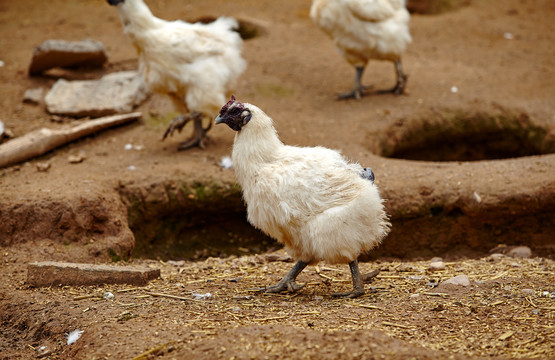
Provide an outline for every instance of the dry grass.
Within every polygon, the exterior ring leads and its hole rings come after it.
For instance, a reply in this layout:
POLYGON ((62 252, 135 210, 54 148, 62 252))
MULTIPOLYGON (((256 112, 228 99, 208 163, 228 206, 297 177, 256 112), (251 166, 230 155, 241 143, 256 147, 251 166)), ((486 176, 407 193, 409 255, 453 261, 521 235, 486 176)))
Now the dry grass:
MULTIPOLYGON (((223 329, 229 330, 269 325, 287 326, 298 329, 309 329, 328 334, 364 330, 379 330, 392 337, 423 348, 467 356, 497 356, 517 358, 547 358, 553 353, 555 329, 555 308, 554 299, 555 269, 553 261, 546 259, 515 259, 503 256, 446 263, 446 270, 429 272, 427 261, 405 263, 397 262, 361 263, 363 273, 379 268, 381 272, 367 288, 367 294, 357 299, 334 299, 330 293, 346 290, 351 286, 348 267, 321 265, 307 268, 299 277, 299 282, 306 282, 306 287, 295 294, 270 295, 261 292, 260 288, 278 281, 292 264, 278 261, 269 262, 262 255, 222 258, 210 258, 201 262, 184 262, 181 266, 146 260, 137 262, 162 269, 163 278, 152 282, 144 288, 117 286, 97 288, 57 288, 27 291, 70 304, 84 314, 94 307, 95 317, 81 316, 82 329, 93 328, 96 322, 128 324, 137 329, 150 328, 145 350, 169 348, 178 352, 210 337, 225 342, 223 329), (471 280, 470 287, 433 288, 429 286, 460 274, 467 274, 471 280), (108 302, 100 297, 105 290, 115 293, 115 300, 108 302), (194 300, 193 293, 212 295, 204 300, 194 300)), ((119 339, 129 348, 130 339, 119 339)), ((285 339, 281 345, 291 345, 285 339)))

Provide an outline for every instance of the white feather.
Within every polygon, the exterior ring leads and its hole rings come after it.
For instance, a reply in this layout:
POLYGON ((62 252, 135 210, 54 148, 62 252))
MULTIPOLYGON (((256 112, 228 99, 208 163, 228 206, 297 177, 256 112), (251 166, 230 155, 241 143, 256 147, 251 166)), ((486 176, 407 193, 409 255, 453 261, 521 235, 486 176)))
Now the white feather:
POLYGON ((284 145, 278 137, 271 118, 254 105, 244 104, 252 113, 251 120, 236 134, 232 155, 235 172, 243 191, 244 199, 247 203, 248 219, 253 225, 284 244, 290 256, 308 263, 324 260, 330 263, 347 263, 356 259, 360 254, 377 246, 389 231, 389 224, 376 184, 359 176, 364 170, 359 164, 347 162, 338 151, 320 147, 297 147, 284 145))
POLYGON ((77 329, 67 334, 66 333, 67 339, 67 345, 70 345, 74 343, 80 338, 84 331, 82 330, 77 329))
POLYGON ((229 169, 233 168, 233 162, 230 156, 223 156, 218 164, 223 168, 225 169, 229 169))

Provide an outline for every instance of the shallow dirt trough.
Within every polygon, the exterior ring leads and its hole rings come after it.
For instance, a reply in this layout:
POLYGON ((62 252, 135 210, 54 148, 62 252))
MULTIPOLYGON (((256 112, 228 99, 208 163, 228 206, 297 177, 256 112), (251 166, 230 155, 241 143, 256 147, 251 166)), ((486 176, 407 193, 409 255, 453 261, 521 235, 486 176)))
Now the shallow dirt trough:
MULTIPOLYGON (((277 245, 246 224, 241 196, 232 171, 223 169, 217 163, 230 152, 234 135, 225 127, 211 129, 208 149, 176 152, 177 144, 186 134, 160 141, 165 126, 175 114, 168 99, 154 95, 136 110, 144 112, 142 121, 90 136, 25 163, 0 170, 0 242, 2 258, 0 292, 0 359, 132 358, 149 351, 143 358, 323 358, 367 359, 376 358, 547 358, 554 349, 554 300, 555 166, 554 59, 550 51, 555 38, 550 30, 555 11, 553 1, 476 1, 440 15, 412 15, 411 26, 413 41, 402 61, 409 76, 408 95, 397 97, 386 95, 365 97, 360 101, 337 102, 333 96, 351 86, 354 73, 308 17, 309 1, 196 1, 148 1, 154 14, 167 19, 191 19, 228 14, 259 25, 265 32, 243 44, 248 66, 234 92, 238 99, 258 105, 272 117, 284 143, 337 148, 350 158, 372 168, 393 223, 393 231, 380 248, 363 257, 362 271, 381 270, 363 298, 339 301, 329 296, 350 286, 347 267, 322 264, 307 269, 298 279, 308 285, 296 295, 264 295, 254 289, 275 283, 292 265, 266 255, 284 255, 277 245), (46 260, 144 265, 162 270, 162 278, 141 289, 124 286, 30 288, 25 282, 27 262, 46 260), (511 246, 526 245, 532 249, 532 259, 517 259, 488 253, 502 243, 497 252, 506 252, 511 246), (435 284, 462 273, 470 277, 470 287, 432 288, 435 284), (447 268, 432 273, 428 268, 431 257, 443 257, 447 268), (67 346, 65 334, 77 328, 85 331, 75 344, 67 346), (68 155, 81 154, 86 158, 81 164, 69 164, 68 155), (212 294, 210 298, 195 301, 191 293, 212 294), (98 299, 106 290, 116 294, 113 300, 98 299), (172 294, 188 300, 157 297, 152 293, 172 294), (50 163, 48 172, 36 171, 39 163, 50 163), (142 150, 124 150, 126 144, 140 145, 142 150)), ((29 78, 27 70, 33 47, 48 39, 78 40, 89 37, 105 43, 110 61, 101 71, 76 70, 63 72, 69 78, 95 78, 107 72, 136 68, 136 53, 123 33, 115 9, 98 0, 40 2, 30 6, 18 1, 6 0, 0 3, 0 61, 0 118, 17 137, 41 127, 60 127, 42 107, 21 103, 24 90, 34 87, 50 88, 59 73, 29 78)), ((392 85, 394 75, 390 64, 370 63, 363 81, 380 89, 392 85)))

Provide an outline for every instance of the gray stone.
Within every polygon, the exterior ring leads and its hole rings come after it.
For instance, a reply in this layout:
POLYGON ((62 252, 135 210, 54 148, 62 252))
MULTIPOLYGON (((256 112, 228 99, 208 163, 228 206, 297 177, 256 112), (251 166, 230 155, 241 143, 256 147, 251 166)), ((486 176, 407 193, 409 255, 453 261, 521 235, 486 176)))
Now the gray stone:
POLYGON ((101 67, 107 60, 105 49, 102 43, 91 39, 87 39, 80 41, 50 40, 46 41, 34 49, 33 55, 29 69, 29 75, 36 75, 41 73, 46 70, 56 67, 85 66, 92 67, 101 67))
POLYGON ((147 87, 141 75, 133 71, 125 71, 106 75, 99 80, 68 81, 63 79, 59 79, 45 97, 47 111, 52 114, 73 116, 77 117, 86 116, 96 117, 129 112, 147 98, 148 94, 147 87))
POLYGON ((515 258, 529 258, 532 256, 532 252, 530 248, 526 246, 519 246, 514 248, 509 251, 508 256, 515 258))
POLYGON ((532 289, 522 289, 522 293, 525 295, 534 295, 535 293, 536 292, 532 289))
POLYGON ((501 260, 506 257, 504 254, 500 253, 493 253, 495 254, 491 254, 487 259, 489 261, 497 261, 501 260))
POLYGON ((470 280, 468 276, 466 275, 459 275, 444 281, 439 285, 442 286, 453 285, 458 286, 465 286, 465 287, 470 285, 470 280))
POLYGON ((440 271, 445 269, 446 267, 445 263, 442 261, 433 261, 435 262, 431 262, 428 267, 428 270, 433 271, 440 271))
POLYGON ((23 99, 23 103, 39 104, 43 102, 45 89, 41 88, 34 88, 32 89, 27 89, 24 94, 23 99))
POLYGON ((123 266, 101 265, 83 264, 59 262, 38 262, 28 264, 27 285, 34 287, 45 287, 59 285, 72 285, 76 286, 83 285, 118 284, 145 285, 151 280, 160 277, 160 269, 150 269, 133 266, 123 266))

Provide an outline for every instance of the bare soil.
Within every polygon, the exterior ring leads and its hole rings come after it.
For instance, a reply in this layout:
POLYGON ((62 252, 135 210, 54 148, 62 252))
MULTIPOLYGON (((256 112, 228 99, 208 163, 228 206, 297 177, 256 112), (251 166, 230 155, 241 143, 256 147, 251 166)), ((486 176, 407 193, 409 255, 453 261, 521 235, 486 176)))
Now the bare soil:
MULTIPOLYGON (((212 128, 207 149, 177 152, 177 145, 187 134, 160 141, 166 125, 175 114, 169 100, 155 94, 138 109, 144 113, 142 122, 93 135, 25 163, 0 170, 0 244, 1 248, 0 287, 0 358, 25 359, 39 356, 55 359, 131 358, 151 350, 144 358, 361 358, 549 358, 554 350, 554 274, 555 188, 555 86, 552 21, 555 17, 555 4, 549 0, 472 1, 469 5, 438 15, 413 15, 410 28, 414 39, 402 61, 409 78, 406 96, 374 95, 358 101, 337 102, 334 96, 352 86, 354 72, 308 17, 310 1, 164 1, 149 1, 153 12, 164 19, 191 19, 224 14, 247 20, 264 28, 263 34, 245 42, 244 55, 250 65, 233 92, 239 100, 256 104, 272 116, 284 143, 339 148, 346 156, 372 168, 394 224, 392 235, 361 265, 364 271, 383 270, 362 299, 337 301, 329 295, 350 286, 347 267, 311 266, 298 279, 308 285, 296 295, 264 295, 254 289, 277 282, 292 264, 272 261, 256 253, 277 247, 268 238, 245 229, 244 210, 232 170, 222 169, 217 162, 230 152, 234 135, 225 127, 212 128), (25 283, 27 262, 49 260, 99 263, 117 261, 162 268, 162 278, 141 289, 122 286, 30 288, 25 283), (488 256, 488 250, 499 244, 530 246, 535 254, 530 260, 488 256), (427 286, 461 273, 470 276, 471 287, 438 289, 427 286), (184 236, 201 243, 194 255, 172 252, 184 236), (432 256, 441 256, 448 261, 446 270, 431 273, 426 268, 432 256), (77 328, 85 331, 74 345, 66 345, 65 334, 77 328), (75 297, 102 294, 108 290, 115 294, 114 300, 75 297), (232 240, 238 244, 232 257, 223 247, 232 240), (193 300, 191 292, 212 294, 207 300, 193 300), (69 155, 82 154, 84 162, 68 163, 69 155), (155 296, 151 293, 171 294, 188 300, 155 296), (38 171, 37 164, 49 164, 48 171, 38 171), (219 246, 201 246, 208 239, 219 246), (457 152, 456 158, 437 155, 457 152), (126 144, 137 146, 125 151, 126 144)), ((137 68, 136 53, 123 33, 116 11, 105 2, 96 0, 28 2, 5 0, 0 3, 0 118, 16 137, 42 127, 53 128, 75 120, 49 116, 43 106, 22 103, 24 90, 37 87, 49 88, 60 75, 72 79, 98 77, 107 72, 137 68), (58 70, 30 78, 27 73, 33 47, 53 38, 72 40, 91 38, 104 42, 110 61, 103 69, 58 70)), ((379 89, 394 85, 392 64, 374 62, 368 67, 363 80, 379 89)))

